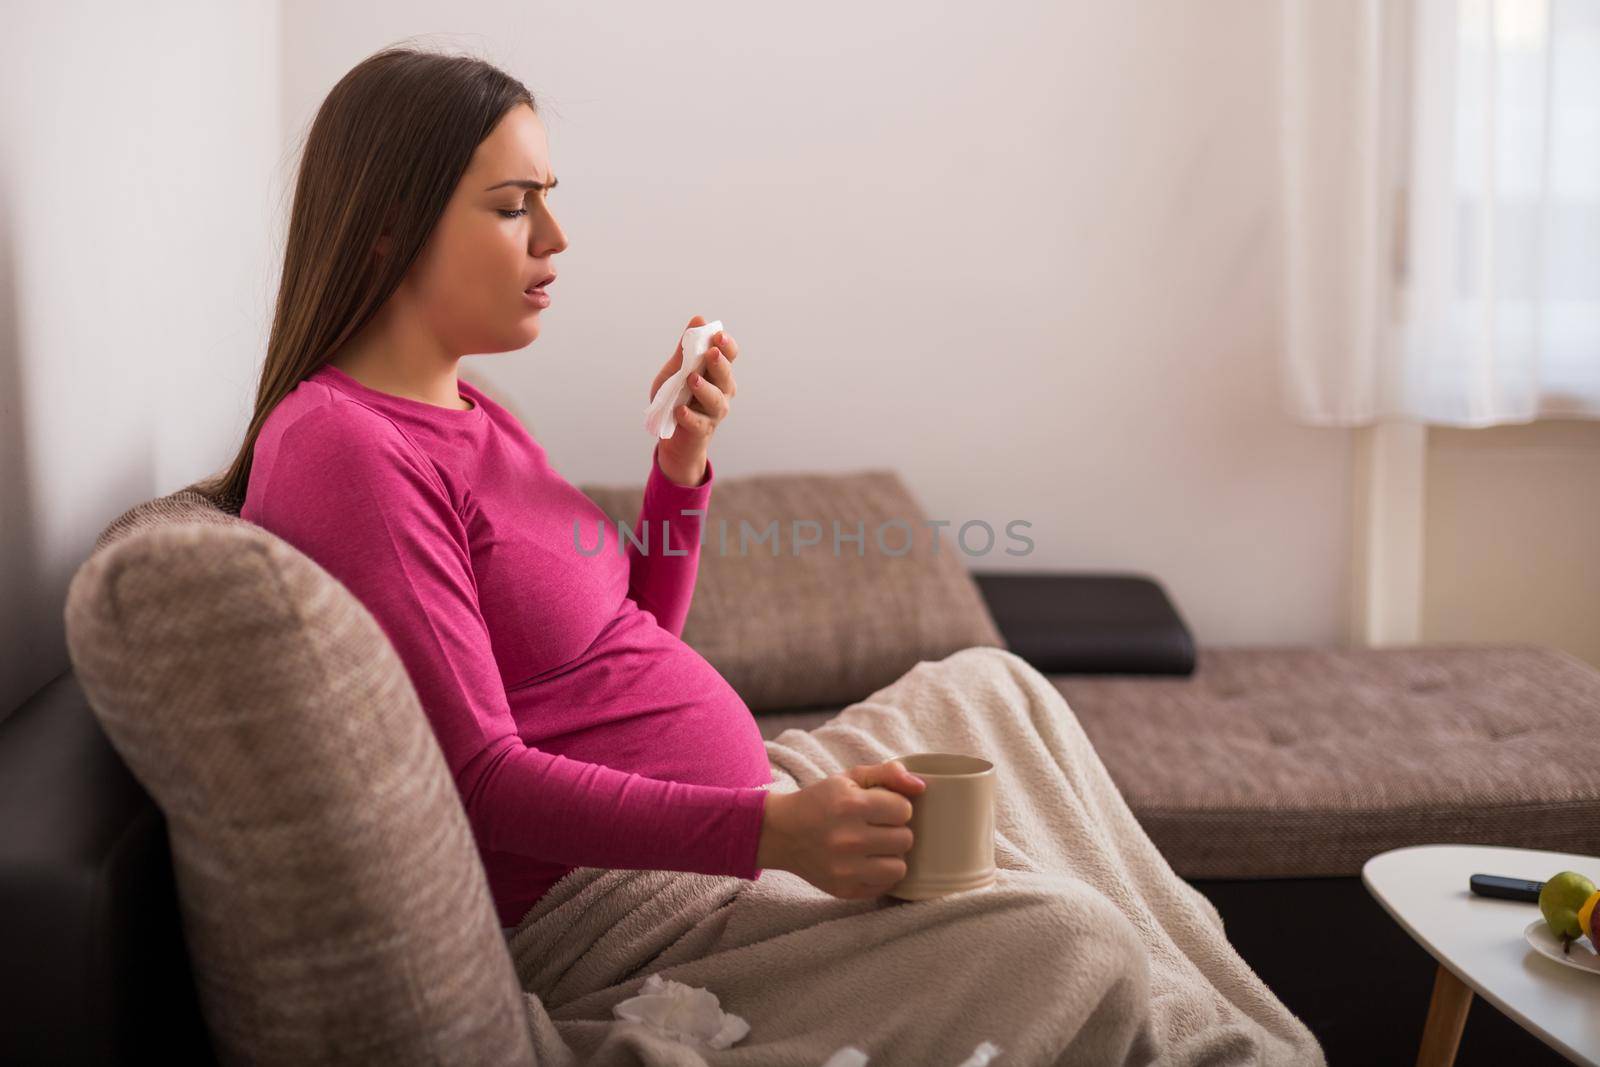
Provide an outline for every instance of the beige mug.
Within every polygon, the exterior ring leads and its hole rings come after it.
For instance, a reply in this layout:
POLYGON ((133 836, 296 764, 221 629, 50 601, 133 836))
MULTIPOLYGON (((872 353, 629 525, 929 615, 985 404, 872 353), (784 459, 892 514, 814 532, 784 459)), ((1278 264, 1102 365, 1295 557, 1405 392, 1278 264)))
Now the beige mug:
POLYGON ((981 757, 954 753, 926 752, 897 757, 906 770, 927 782, 922 794, 908 797, 914 810, 908 824, 913 836, 912 848, 904 855, 907 874, 886 893, 903 900, 922 900, 989 886, 995 882, 995 766, 981 757))

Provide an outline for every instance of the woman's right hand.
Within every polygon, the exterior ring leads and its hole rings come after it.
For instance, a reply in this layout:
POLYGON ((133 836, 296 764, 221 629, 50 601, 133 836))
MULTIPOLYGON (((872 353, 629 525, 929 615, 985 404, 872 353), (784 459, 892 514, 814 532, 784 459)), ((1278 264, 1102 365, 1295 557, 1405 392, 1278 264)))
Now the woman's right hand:
POLYGON ((824 778, 794 793, 768 793, 756 866, 789 870, 830 895, 851 900, 878 897, 906 876, 904 855, 912 847, 913 833, 907 825, 913 809, 907 797, 919 795, 927 787, 896 759, 877 764, 864 764, 824 778))

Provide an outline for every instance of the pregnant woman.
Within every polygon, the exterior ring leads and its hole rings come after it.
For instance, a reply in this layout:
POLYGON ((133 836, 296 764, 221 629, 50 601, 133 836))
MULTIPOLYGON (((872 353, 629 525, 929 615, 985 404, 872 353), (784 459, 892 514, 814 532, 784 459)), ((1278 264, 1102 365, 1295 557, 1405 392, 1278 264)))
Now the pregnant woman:
MULTIPOLYGON (((737 340, 720 332, 670 436, 653 445, 639 519, 646 545, 578 545, 574 526, 594 532, 606 515, 552 467, 543 448, 512 414, 456 374, 463 354, 520 351, 538 338, 566 237, 550 205, 557 180, 534 98, 520 82, 479 59, 394 48, 367 58, 336 84, 311 126, 300 165, 278 301, 252 421, 237 457, 210 491, 326 568, 369 609, 401 656, 461 795, 522 982, 546 1012, 534 1041, 553 1063, 610 1041, 610 1006, 636 993, 645 970, 714 990, 753 1025, 741 1063, 814 1063, 846 1041, 887 1054, 879 1063, 953 1063, 982 1038, 995 1040, 1017 1062, 1321 1062, 1313 1038, 1230 950, 1213 908, 1172 872, 1134 820, 1059 693, 1019 657, 978 647, 918 667, 823 727, 765 743, 739 694, 680 636, 696 582, 702 519, 716 480, 707 447, 736 395, 737 340), (997 762, 997 881, 991 888, 913 904, 883 896, 905 874, 912 800, 925 786, 890 754, 939 749, 987 753, 997 762)), ((655 374, 648 397, 682 366, 682 344, 655 374)))

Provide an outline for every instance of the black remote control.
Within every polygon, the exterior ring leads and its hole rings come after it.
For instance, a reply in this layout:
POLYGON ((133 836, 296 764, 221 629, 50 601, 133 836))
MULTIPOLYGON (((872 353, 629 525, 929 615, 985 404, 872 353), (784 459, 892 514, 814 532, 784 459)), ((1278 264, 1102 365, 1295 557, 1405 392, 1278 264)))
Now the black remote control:
POLYGON ((1545 882, 1483 874, 1472 874, 1469 881, 1471 891, 1477 894, 1491 897, 1537 903, 1545 882))

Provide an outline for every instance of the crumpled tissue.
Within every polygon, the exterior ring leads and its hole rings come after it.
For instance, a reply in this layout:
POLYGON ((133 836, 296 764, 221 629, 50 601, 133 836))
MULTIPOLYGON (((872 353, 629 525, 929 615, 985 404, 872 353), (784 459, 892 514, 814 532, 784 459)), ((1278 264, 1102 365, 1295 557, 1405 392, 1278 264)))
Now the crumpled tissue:
POLYGON ((652 974, 645 980, 639 994, 615 1005, 613 1011, 617 1019, 641 1023, 668 1037, 692 1046, 725 1049, 748 1034, 750 1025, 739 1016, 721 1011, 719 999, 709 991, 652 974))
POLYGON ((689 403, 694 397, 686 383, 689 375, 700 371, 713 337, 724 327, 720 319, 700 326, 687 328, 681 338, 683 356, 680 369, 663 382, 647 408, 645 424, 647 431, 659 439, 671 439, 677 426, 674 410, 677 405, 689 403))
MULTIPOLYGON (((741 1016, 721 1011, 718 997, 707 990, 652 974, 644 982, 638 995, 620 1002, 612 1008, 617 1019, 642 1024, 663 1036, 693 1047, 725 1049, 749 1034, 750 1025, 741 1016)), ((867 1067, 869 1056, 858 1047, 847 1045, 837 1050, 821 1067, 867 1067)), ((990 1041, 982 1041, 959 1067, 985 1067, 1002 1051, 990 1041)))
MULTIPOLYGON (((866 1067, 870 1059, 865 1052, 854 1046, 844 1046, 835 1052, 821 1067, 866 1067)), ((983 1041, 976 1047, 971 1055, 958 1066, 960 1067, 986 1067, 1002 1050, 990 1041, 983 1041)))

